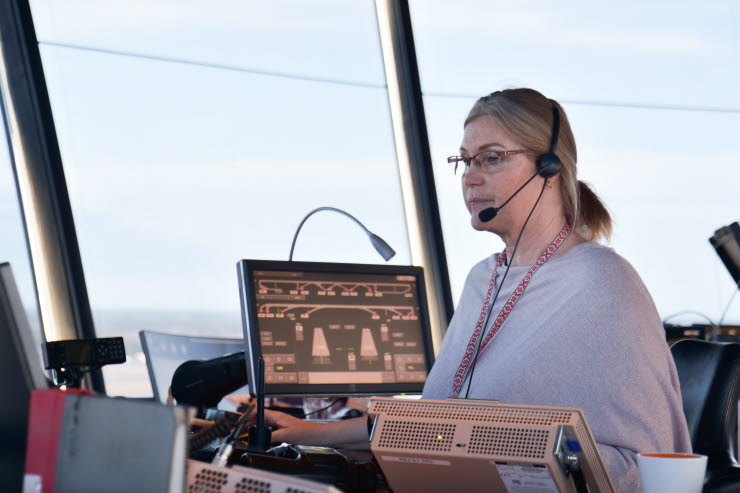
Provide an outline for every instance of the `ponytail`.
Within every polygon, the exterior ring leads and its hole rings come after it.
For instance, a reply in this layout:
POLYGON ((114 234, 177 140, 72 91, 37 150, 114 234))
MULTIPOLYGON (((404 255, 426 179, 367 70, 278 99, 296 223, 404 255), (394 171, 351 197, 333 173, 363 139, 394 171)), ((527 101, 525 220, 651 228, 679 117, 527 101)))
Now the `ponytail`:
POLYGON ((593 241, 602 238, 609 239, 612 231, 612 220, 610 215, 603 203, 588 185, 582 181, 578 180, 578 215, 574 226, 577 232, 589 241, 593 241))

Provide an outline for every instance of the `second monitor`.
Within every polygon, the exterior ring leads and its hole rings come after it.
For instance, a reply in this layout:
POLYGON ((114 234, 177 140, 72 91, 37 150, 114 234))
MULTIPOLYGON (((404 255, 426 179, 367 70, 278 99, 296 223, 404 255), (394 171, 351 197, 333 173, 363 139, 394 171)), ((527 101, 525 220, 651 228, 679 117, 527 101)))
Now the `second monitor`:
POLYGON ((410 266, 243 260, 238 263, 240 293, 250 389, 256 393, 256 379, 259 356, 265 360, 265 391, 267 395, 363 395, 420 393, 433 362, 433 356, 423 273, 422 268, 410 266))

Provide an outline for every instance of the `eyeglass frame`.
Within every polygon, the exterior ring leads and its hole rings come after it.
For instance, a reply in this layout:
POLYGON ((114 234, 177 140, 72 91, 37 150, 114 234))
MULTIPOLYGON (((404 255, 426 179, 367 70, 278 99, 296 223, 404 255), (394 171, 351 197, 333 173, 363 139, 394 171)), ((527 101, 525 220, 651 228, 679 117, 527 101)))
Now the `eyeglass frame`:
POLYGON ((447 159, 448 164, 454 164, 453 174, 456 174, 457 168, 462 161, 465 166, 463 175, 468 172, 471 164, 475 164, 480 169, 487 172, 483 167, 481 162, 476 158, 484 153, 494 153, 498 155, 499 160, 502 160, 508 156, 513 155, 530 152, 531 151, 525 149, 505 150, 488 149, 480 152, 469 158, 457 155, 449 156, 447 159))

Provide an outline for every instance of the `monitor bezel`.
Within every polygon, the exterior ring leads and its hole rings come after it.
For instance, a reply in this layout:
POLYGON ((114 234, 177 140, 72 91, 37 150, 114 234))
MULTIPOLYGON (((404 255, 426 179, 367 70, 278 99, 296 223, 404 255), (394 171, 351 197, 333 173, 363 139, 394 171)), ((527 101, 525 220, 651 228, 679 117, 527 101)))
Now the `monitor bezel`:
MULTIPOLYGON (((257 371, 259 359, 262 353, 261 342, 258 331, 258 319, 256 315, 256 293, 249 282, 255 270, 280 271, 299 271, 323 273, 396 275, 415 276, 416 282, 424 355, 428 374, 434 362, 434 355, 423 268, 417 266, 399 265, 285 261, 245 259, 237 263, 242 320, 249 387, 252 394, 257 392, 257 371)), ((283 384, 265 383, 265 396, 356 396, 421 394, 425 382, 399 382, 401 383, 361 384, 283 384)))

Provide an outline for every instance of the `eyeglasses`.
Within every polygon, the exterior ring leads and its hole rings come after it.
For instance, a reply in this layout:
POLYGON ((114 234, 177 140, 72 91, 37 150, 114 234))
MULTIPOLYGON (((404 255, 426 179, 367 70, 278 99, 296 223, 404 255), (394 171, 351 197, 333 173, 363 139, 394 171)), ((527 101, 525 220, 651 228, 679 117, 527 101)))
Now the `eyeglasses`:
POLYGON ((491 173, 496 169, 503 159, 508 156, 527 152, 527 150, 486 150, 478 153, 472 157, 455 156, 451 156, 447 158, 448 163, 450 164, 454 175, 460 163, 463 163, 465 167, 463 171, 463 175, 469 171, 471 164, 476 166, 485 173, 491 173))

